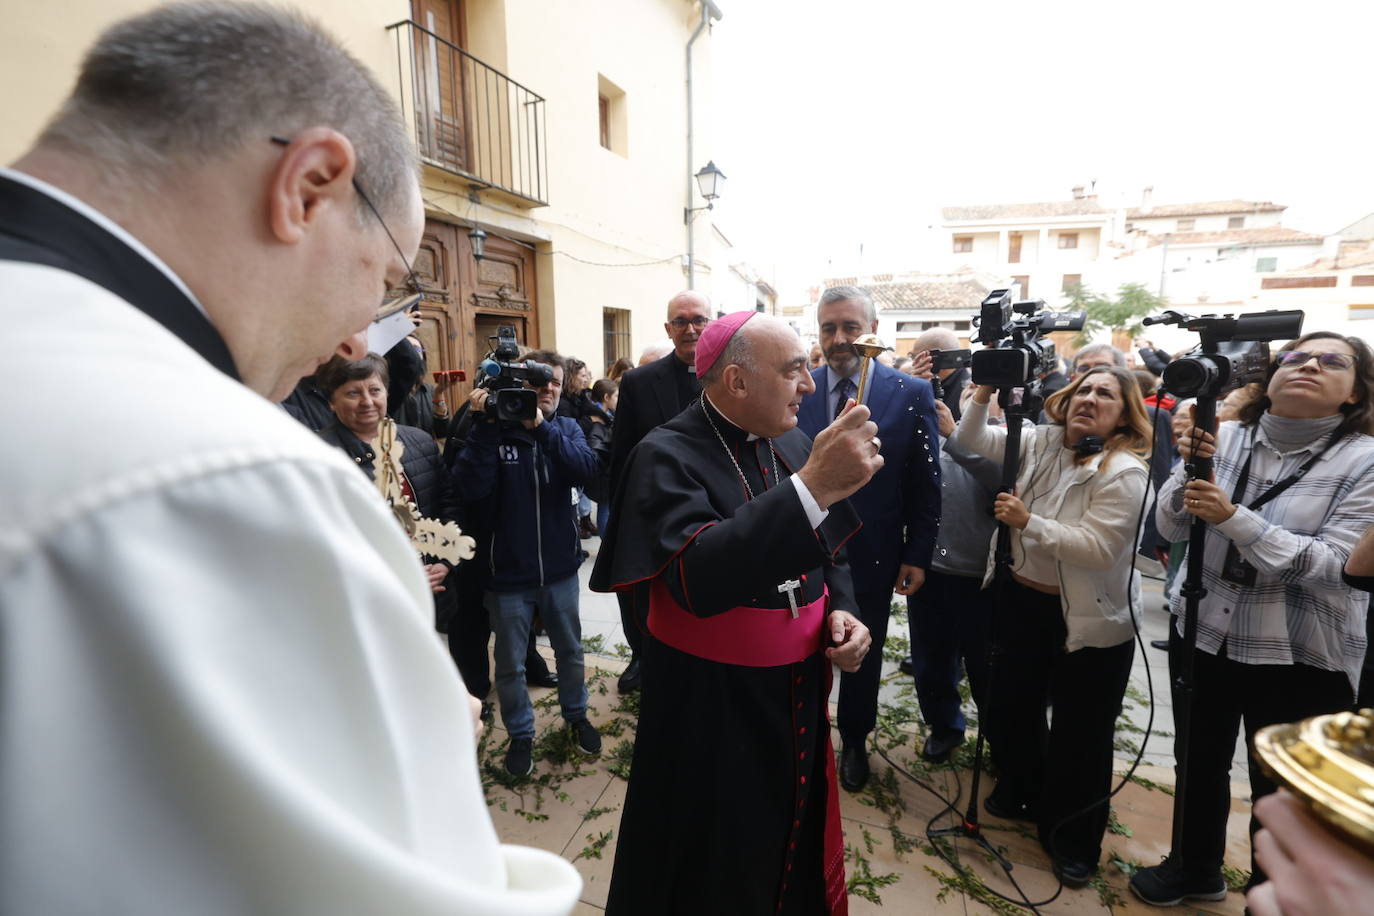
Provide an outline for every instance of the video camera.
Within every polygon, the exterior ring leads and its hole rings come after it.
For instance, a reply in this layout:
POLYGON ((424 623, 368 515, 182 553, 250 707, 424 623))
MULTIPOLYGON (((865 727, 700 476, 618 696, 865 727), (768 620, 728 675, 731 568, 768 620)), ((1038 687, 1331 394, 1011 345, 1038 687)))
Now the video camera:
POLYGON ((1040 335, 1053 331, 1075 331, 1084 328, 1087 313, 1080 311, 1058 313, 1046 310, 1043 299, 1013 301, 1011 288, 993 290, 981 303, 979 314, 974 320, 979 332, 974 341, 985 344, 985 348, 971 355, 972 380, 975 384, 993 386, 1003 390, 1019 387, 1028 387, 1054 368, 1056 355, 1054 343, 1040 335))
POLYGON ((1201 344, 1188 354, 1168 364, 1163 371, 1163 386, 1170 394, 1183 398, 1218 398, 1237 387, 1264 381, 1271 359, 1268 343, 1273 340, 1288 340, 1300 336, 1304 314, 1301 310, 1271 311, 1235 317, 1210 315, 1196 318, 1176 311, 1166 311, 1161 316, 1145 318, 1143 324, 1175 324, 1201 335, 1201 344))
POLYGON ((494 348, 479 365, 476 387, 491 390, 486 412, 502 423, 515 424, 534 419, 538 408, 538 392, 532 389, 547 385, 553 378, 552 366, 532 360, 514 362, 519 356, 519 347, 513 326, 500 325, 495 337, 487 339, 494 341, 494 348))
POLYGON ((942 350, 937 348, 929 351, 932 360, 931 367, 932 376, 930 382, 935 398, 943 400, 945 393, 939 373, 946 370, 961 369, 970 366, 972 353, 969 349, 942 350))

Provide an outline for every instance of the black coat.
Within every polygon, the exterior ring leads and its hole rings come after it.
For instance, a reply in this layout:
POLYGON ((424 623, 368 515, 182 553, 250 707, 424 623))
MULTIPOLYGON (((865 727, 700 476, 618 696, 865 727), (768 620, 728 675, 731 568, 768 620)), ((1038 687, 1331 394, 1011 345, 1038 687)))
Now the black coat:
POLYGON ((281 402, 281 406, 294 418, 313 431, 318 432, 334 424, 336 420, 327 395, 320 389, 313 377, 302 378, 290 395, 281 402))
MULTIPOLYGON (((404 447, 401 459, 402 468, 414 494, 417 508, 422 516, 447 521, 457 520, 457 497, 434 440, 422 430, 400 424, 396 428, 398 438, 404 447)), ((347 428, 336 422, 318 433, 324 441, 344 451, 371 480, 375 480, 374 464, 375 456, 370 444, 363 441, 347 428)))
POLYGON ((1138 349, 1138 354, 1147 369, 1156 376, 1162 376, 1164 370, 1171 361, 1171 355, 1163 350, 1146 348, 1142 347, 1138 349))
MULTIPOLYGON (((610 483, 609 473, 611 454, 611 445, 613 433, 613 420, 608 418, 606 423, 589 422, 586 437, 587 443, 598 461, 598 471, 595 481, 586 485, 584 491, 588 497, 599 504, 608 503, 610 498, 610 483)), ((603 410, 600 415, 606 416, 603 410)))
POLYGON ((682 398, 683 388, 699 393, 700 387, 692 374, 689 384, 683 384, 681 378, 687 367, 671 352, 664 357, 650 364, 632 369, 621 378, 611 448, 610 483, 614 491, 632 450, 650 431, 678 415, 692 400, 682 398))

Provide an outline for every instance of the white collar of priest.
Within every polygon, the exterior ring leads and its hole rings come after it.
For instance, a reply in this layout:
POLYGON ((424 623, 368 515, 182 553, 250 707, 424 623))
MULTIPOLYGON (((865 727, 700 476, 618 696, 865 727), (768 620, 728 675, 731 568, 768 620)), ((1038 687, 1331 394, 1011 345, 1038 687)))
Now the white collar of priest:
POLYGON ((714 403, 707 394, 703 391, 703 396, 714 412, 724 421, 740 433, 744 433, 747 441, 751 442, 759 438, 756 434, 750 433, 732 422, 714 403))
POLYGON ((65 191, 31 175, 12 169, 0 167, 0 175, 48 196, 84 216, 127 245, 165 275, 202 314, 206 314, 204 307, 178 275, 173 272, 167 264, 135 237, 108 217, 87 203, 65 191))

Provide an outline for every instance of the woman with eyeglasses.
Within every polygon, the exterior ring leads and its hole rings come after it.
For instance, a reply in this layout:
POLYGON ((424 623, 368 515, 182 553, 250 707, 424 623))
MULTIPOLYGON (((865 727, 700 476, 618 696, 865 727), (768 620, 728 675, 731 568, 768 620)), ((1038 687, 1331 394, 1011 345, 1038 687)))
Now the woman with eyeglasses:
MULTIPOLYGON (((1238 421, 1221 423, 1215 434, 1190 425, 1177 443, 1184 460, 1160 490, 1156 515, 1161 534, 1171 541, 1186 540, 1193 517, 1207 522, 1201 599, 1199 605, 1181 850, 1132 876, 1131 889, 1148 903, 1167 907, 1185 900, 1221 900, 1228 891, 1221 872, 1231 798, 1230 770, 1237 734, 1242 728, 1248 750, 1259 727, 1347 709, 1355 696, 1366 646, 1367 597, 1342 582, 1343 567, 1374 513, 1374 354, 1362 339, 1314 331, 1281 348, 1269 369, 1262 395, 1240 406, 1238 421), (1188 480, 1182 467, 1195 455, 1214 458, 1214 480, 1188 480)), ((1179 662, 1185 598, 1179 593, 1172 599, 1171 675, 1179 662)), ((1251 759, 1249 774, 1252 799, 1272 793, 1276 788, 1251 759)), ((1255 864, 1250 886, 1266 880, 1255 864)))

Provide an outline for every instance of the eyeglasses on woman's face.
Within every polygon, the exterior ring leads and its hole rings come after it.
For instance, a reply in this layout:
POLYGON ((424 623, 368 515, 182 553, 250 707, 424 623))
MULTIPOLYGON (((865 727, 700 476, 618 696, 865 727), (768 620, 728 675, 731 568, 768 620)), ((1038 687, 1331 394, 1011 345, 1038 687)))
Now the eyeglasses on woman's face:
POLYGON ((1297 367, 1304 365, 1313 359, 1317 360, 1318 365, 1322 370, 1341 371, 1352 369, 1356 362, 1355 358, 1349 355, 1335 352, 1317 353, 1311 353, 1300 350, 1284 351, 1277 354, 1277 362, 1280 366, 1297 367))

